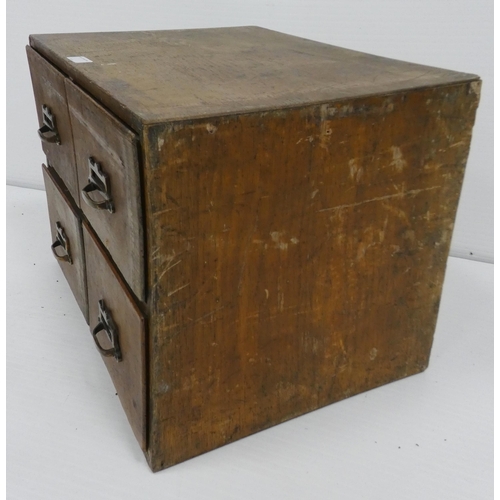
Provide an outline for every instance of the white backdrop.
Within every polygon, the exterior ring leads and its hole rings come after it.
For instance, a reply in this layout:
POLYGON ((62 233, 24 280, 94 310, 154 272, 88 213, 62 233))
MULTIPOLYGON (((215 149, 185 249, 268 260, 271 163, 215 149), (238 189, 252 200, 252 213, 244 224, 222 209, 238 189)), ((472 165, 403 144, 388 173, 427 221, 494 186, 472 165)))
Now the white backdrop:
POLYGON ((481 75, 483 82, 482 96, 473 136, 473 140, 452 245, 452 255, 493 262, 493 0, 209 0, 71 0, 8 0, 7 12, 7 184, 43 189, 40 164, 45 160, 36 133, 36 115, 25 51, 29 33, 44 33, 144 30, 256 25, 315 40, 388 57, 481 75))

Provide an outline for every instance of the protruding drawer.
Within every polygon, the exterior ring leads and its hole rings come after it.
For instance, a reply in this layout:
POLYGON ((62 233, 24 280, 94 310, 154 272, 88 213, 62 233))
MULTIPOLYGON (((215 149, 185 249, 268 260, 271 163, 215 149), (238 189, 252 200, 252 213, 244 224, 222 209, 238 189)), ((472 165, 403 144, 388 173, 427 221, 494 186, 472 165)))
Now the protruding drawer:
POLYGON ((87 265, 90 328, 96 345, 103 358, 114 384, 122 405, 136 437, 142 448, 146 450, 146 386, 145 351, 145 325, 144 318, 131 295, 123 283, 106 254, 100 241, 84 221, 83 228, 87 265))
POLYGON ((143 234, 137 136, 79 88, 68 80, 66 86, 73 133, 81 201, 80 205, 92 227, 106 247, 119 270, 134 293, 140 300, 144 300, 143 234))
POLYGON ((88 324, 88 311, 84 249, 81 222, 72 206, 72 202, 68 198, 68 193, 53 170, 42 165, 47 198, 52 238, 52 252, 58 261, 81 310, 88 324))
POLYGON ((37 110, 39 126, 38 133, 42 143, 42 147, 50 166, 54 168, 68 189, 75 202, 79 205, 79 195, 77 174, 74 153, 72 133, 67 103, 65 83, 65 77, 46 60, 31 48, 26 47, 37 110))

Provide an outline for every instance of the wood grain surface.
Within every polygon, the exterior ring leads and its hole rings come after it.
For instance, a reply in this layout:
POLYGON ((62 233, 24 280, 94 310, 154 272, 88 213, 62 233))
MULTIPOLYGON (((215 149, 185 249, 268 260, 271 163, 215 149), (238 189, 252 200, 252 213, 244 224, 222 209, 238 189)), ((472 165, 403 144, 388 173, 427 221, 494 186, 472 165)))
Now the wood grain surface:
MULTIPOLYGON (((110 374, 118 396, 126 414, 135 436, 143 450, 146 450, 147 443, 146 398, 146 350, 145 343, 146 327, 144 319, 133 298, 128 291, 103 249, 102 244, 88 224, 84 221, 83 230, 88 275, 89 322, 91 332, 98 322, 98 301, 103 299, 118 330, 119 341, 123 359, 119 362, 112 357, 101 356, 110 374)), ((99 338, 102 346, 106 349, 112 347, 103 332, 99 338)), ((94 343, 89 334, 89 342, 94 343)))
POLYGON ((60 266, 87 323, 89 322, 88 315, 87 288, 86 277, 86 268, 81 221, 77 213, 67 189, 62 182, 53 169, 48 168, 44 165, 42 166, 50 223, 50 229, 52 237, 52 242, 56 241, 56 222, 60 223, 65 233, 69 243, 72 262, 71 263, 58 260, 60 266))
MULTIPOLYGON (((110 254, 113 260, 134 293, 141 300, 145 299, 144 275, 142 204, 138 151, 138 140, 136 135, 84 92, 67 79, 66 82, 68 103, 73 131, 76 162, 79 179, 80 191, 89 183, 89 156, 99 163, 109 180, 114 207, 114 213, 88 206, 79 192, 80 203, 82 210, 110 254)), ((92 194, 93 198, 98 199, 100 194, 92 194)))
POLYGON ((303 413, 425 369, 429 358, 449 247, 479 94, 478 82, 341 101, 302 108, 189 121, 148 128, 142 141, 149 155, 145 171, 150 308, 150 466, 158 470, 303 413))
POLYGON ((48 106, 55 118, 57 130, 61 140, 61 144, 52 144, 41 141, 41 145, 50 166, 54 167, 78 205, 79 199, 78 192, 78 181, 76 169, 72 132, 67 103, 64 75, 51 64, 30 47, 26 47, 34 94, 38 119, 38 128, 35 121, 32 122, 32 133, 36 135, 37 129, 43 126, 42 105, 48 106))
POLYGON ((124 362, 105 359, 126 413, 154 472, 322 406, 424 370, 428 364, 455 217, 482 83, 477 76, 392 60, 314 42, 255 27, 176 31, 32 35, 29 43, 65 73, 80 190, 87 181, 89 155, 109 174, 117 213, 99 212, 83 204, 88 277, 90 326, 95 326, 98 300, 105 298, 124 338, 124 362), (85 56, 91 62, 73 63, 69 56, 85 56))
POLYGON ((471 80, 472 75, 384 58, 329 45, 257 27, 228 28, 184 30, 31 35, 30 44, 104 104, 123 120, 138 131, 147 123, 297 106, 346 98, 471 80), (83 56, 93 61, 89 63, 73 63, 67 56, 83 56))

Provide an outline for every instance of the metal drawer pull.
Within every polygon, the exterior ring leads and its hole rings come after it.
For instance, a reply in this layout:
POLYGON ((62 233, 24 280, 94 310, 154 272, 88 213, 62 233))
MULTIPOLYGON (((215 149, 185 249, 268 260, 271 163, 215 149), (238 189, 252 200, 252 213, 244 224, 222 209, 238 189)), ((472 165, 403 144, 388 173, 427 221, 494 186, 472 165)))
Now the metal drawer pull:
POLYGON ((102 171, 100 164, 91 157, 88 159, 89 171, 88 183, 81 191, 84 201, 90 206, 96 209, 107 210, 111 213, 114 213, 114 204, 111 195, 111 191, 110 180, 107 174, 102 171), (99 192, 103 199, 99 200, 95 200, 90 197, 89 193, 95 191, 99 192))
POLYGON ((42 111, 43 123, 42 127, 38 130, 38 134, 41 140, 47 143, 51 143, 59 145, 61 144, 60 138, 57 130, 56 125, 55 117, 50 110, 46 105, 42 105, 42 111))
POLYGON ((70 246, 69 241, 60 222, 56 222, 56 240, 51 246, 52 251, 57 260, 68 262, 69 264, 73 264, 70 250, 70 246), (64 254, 58 254, 55 249, 60 246, 64 249, 64 254))
POLYGON ((98 304, 99 306, 98 323, 93 330, 92 333, 95 343, 100 353, 104 356, 109 357, 113 356, 118 362, 122 360, 122 356, 118 336, 118 331, 109 311, 106 306, 103 300, 99 300, 98 304), (104 349, 101 345, 97 336, 97 334, 103 330, 106 332, 108 339, 112 346, 110 349, 104 349))

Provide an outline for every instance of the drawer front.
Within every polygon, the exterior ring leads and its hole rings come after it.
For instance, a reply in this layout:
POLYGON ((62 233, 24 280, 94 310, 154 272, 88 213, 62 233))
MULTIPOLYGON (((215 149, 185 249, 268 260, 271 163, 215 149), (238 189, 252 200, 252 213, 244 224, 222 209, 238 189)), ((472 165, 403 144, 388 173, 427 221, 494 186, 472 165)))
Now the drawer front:
POLYGON ((87 267, 90 329, 109 372, 122 405, 135 435, 142 449, 146 450, 146 382, 145 359, 145 321, 131 295, 123 283, 106 254, 101 243, 87 223, 83 222, 83 229, 87 267))
POLYGON ((38 117, 39 128, 38 132, 42 143, 42 147, 50 166, 54 168, 68 189, 75 202, 79 203, 79 194, 71 127, 67 103, 65 84, 65 77, 33 49, 26 47, 38 117))
POLYGON ((144 300, 144 275, 142 218, 137 136, 79 88, 67 79, 66 84, 70 114, 73 131, 75 153, 80 189, 80 205, 92 227, 106 247, 119 270, 134 293, 140 300, 144 300))
POLYGON ((68 193, 57 178, 54 170, 42 165, 43 174, 47 198, 52 240, 52 251, 57 259, 82 312, 88 324, 88 310, 84 251, 81 221, 72 207, 68 199, 68 193))

